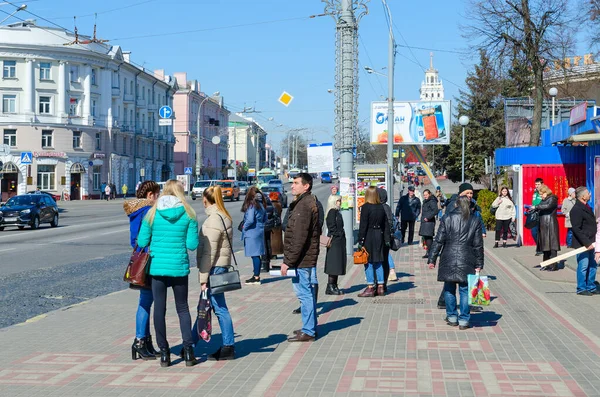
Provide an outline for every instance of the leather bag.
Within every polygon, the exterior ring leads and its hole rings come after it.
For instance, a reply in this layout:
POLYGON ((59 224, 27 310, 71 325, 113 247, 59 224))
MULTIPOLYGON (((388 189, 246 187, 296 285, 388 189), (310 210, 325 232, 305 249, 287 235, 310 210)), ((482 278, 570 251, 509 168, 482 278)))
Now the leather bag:
POLYGON ((361 249, 353 253, 353 258, 355 266, 356 265, 364 265, 368 264, 368 259, 369 255, 365 248, 363 246, 361 249))
POLYGON ((332 240, 332 236, 328 236, 322 235, 320 237, 320 245, 325 247, 330 248, 332 240))
POLYGON ((147 276, 149 268, 150 256, 149 252, 145 250, 138 250, 137 243, 131 256, 124 275, 123 280, 135 286, 144 287, 148 287, 147 284, 148 278, 147 276))
POLYGON ((237 261, 234 254, 225 223, 222 217, 219 215, 220 218, 224 227, 224 231, 236 266, 234 267, 230 265, 225 267, 229 270, 225 273, 215 274, 209 276, 208 286, 212 295, 242 289, 239 272, 237 269, 237 261))

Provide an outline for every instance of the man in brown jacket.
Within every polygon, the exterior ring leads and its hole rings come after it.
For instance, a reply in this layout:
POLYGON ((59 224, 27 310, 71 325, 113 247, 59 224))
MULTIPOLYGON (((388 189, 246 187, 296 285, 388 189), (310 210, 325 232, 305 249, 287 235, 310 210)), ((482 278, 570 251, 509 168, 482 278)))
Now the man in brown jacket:
POLYGON ((288 208, 289 218, 285 232, 284 249, 284 259, 281 269, 281 275, 286 276, 289 268, 295 270, 296 274, 292 279, 293 287, 301 305, 302 329, 294 331, 294 335, 287 340, 291 342, 310 342, 315 340, 316 334, 316 300, 311 290, 312 278, 312 268, 316 267, 320 246, 320 236, 319 213, 316 199, 311 193, 313 180, 310 174, 300 173, 295 176, 292 185, 292 194, 296 196, 296 200, 288 208))

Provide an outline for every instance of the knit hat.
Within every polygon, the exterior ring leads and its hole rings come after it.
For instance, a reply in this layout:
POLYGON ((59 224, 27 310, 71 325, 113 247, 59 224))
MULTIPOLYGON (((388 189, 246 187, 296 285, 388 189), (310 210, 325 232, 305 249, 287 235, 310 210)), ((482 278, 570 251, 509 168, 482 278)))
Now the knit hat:
POLYGON ((411 186, 408 187, 408 191, 415 191, 415 187, 411 185, 411 186))
POLYGON ((469 183, 463 183, 459 186, 459 190, 458 194, 460 194, 467 190, 471 190, 472 191, 474 190, 472 185, 469 183))
POLYGON ((568 194, 570 195, 576 192, 576 189, 572 187, 571 186, 568 190, 568 194))

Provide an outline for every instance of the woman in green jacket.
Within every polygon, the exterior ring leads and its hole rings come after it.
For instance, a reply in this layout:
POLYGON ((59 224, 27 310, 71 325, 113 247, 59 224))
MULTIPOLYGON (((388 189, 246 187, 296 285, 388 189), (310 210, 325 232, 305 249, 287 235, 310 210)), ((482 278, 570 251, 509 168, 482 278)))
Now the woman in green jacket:
POLYGON ((166 323, 165 319, 166 311, 167 290, 170 286, 174 293, 176 309, 178 314, 183 342, 183 348, 181 354, 188 367, 197 364, 193 348, 192 327, 188 301, 188 287, 189 263, 188 250, 196 250, 199 244, 198 235, 198 226, 195 213, 186 200, 182 184, 176 180, 169 180, 165 185, 163 192, 144 219, 138 237, 138 246, 143 248, 149 246, 151 259, 149 273, 152 278, 152 290, 155 304, 154 321, 157 343, 161 353, 161 367, 168 367, 170 363, 170 350, 166 335, 166 323))

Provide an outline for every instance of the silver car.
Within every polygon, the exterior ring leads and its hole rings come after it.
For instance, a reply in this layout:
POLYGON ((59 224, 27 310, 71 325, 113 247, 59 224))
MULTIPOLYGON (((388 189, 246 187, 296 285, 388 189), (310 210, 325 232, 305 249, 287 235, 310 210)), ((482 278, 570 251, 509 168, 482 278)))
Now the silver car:
POLYGON ((246 195, 247 191, 249 187, 249 186, 248 182, 243 181, 239 181, 238 184, 240 191, 240 195, 246 195))
POLYGON ((217 180, 202 180, 195 182, 192 189, 191 196, 192 200, 196 200, 196 198, 201 198, 205 189, 216 184, 217 180))

